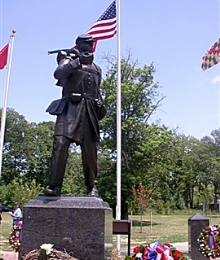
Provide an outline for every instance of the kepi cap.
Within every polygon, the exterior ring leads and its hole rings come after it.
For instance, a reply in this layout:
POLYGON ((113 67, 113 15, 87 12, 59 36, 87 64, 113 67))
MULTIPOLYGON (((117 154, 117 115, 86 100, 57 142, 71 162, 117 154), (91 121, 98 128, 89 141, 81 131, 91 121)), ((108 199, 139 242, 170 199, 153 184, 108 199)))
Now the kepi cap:
POLYGON ((83 43, 89 43, 87 44, 92 43, 94 42, 94 41, 91 35, 89 34, 81 34, 83 35, 79 35, 76 40, 76 45, 83 43))

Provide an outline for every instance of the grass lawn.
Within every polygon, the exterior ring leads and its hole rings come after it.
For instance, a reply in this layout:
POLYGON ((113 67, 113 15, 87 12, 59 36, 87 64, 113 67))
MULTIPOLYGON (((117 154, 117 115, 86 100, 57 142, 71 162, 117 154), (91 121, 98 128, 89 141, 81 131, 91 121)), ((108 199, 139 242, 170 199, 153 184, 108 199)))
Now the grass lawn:
POLYGON ((184 242, 188 241, 188 219, 193 215, 191 214, 168 215, 147 214, 143 218, 142 225, 141 229, 141 216, 131 216, 132 222, 132 238, 131 245, 136 245, 141 244, 152 243, 156 241, 163 243, 168 242, 166 243, 184 242))
MULTIPOLYGON (((190 210, 185 212, 179 212, 175 214, 165 215, 161 215, 153 213, 147 213, 143 216, 142 223, 142 228, 141 225, 141 216, 135 215, 129 217, 132 221, 131 248, 132 247, 142 244, 145 245, 148 243, 152 243, 158 241, 162 243, 169 243, 188 242, 188 233, 189 229, 188 224, 188 220, 197 213, 203 214, 202 212, 197 210, 190 210)), ((215 224, 219 225, 220 221, 220 214, 216 215, 209 216, 209 213, 207 216, 210 221, 210 226, 215 224)), ((121 236, 121 240, 122 248, 125 248, 127 243, 127 236, 121 236)), ((115 247, 115 236, 113 236, 113 243, 115 247)))
MULTIPOLYGON (((137 215, 129 216, 132 222, 131 247, 142 244, 144 245, 158 241, 162 243, 169 243, 184 242, 188 241, 188 219, 197 213, 202 213, 198 211, 187 211, 187 212, 175 214, 165 215, 160 215, 153 213, 147 213, 143 216, 142 227, 141 224, 141 216, 137 215)), ((8 240, 12 227, 12 219, 10 215, 5 211, 2 215, 2 223, 0 226, 0 251, 12 251, 10 246, 8 240)), ((220 223, 220 215, 210 217, 210 224, 214 225, 220 223)), ((121 248, 127 248, 127 236, 121 235, 121 248)), ((116 236, 117 235, 113 235, 113 248, 115 248, 116 236)))
POLYGON ((0 225, 0 251, 13 251, 10 246, 9 242, 8 241, 9 236, 12 229, 12 218, 7 212, 3 212, 2 215, 2 221, 0 225))

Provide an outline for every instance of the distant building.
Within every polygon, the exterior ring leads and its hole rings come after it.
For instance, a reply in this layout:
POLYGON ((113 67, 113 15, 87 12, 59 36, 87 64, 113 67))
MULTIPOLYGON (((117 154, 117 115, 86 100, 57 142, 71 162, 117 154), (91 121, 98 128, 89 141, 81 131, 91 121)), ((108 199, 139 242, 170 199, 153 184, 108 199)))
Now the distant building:
MULTIPOLYGON (((214 201, 211 202, 206 204, 207 203, 203 203, 203 211, 211 210, 212 212, 214 209, 214 201)), ((220 199, 218 199, 217 202, 217 210, 220 211, 220 199)))

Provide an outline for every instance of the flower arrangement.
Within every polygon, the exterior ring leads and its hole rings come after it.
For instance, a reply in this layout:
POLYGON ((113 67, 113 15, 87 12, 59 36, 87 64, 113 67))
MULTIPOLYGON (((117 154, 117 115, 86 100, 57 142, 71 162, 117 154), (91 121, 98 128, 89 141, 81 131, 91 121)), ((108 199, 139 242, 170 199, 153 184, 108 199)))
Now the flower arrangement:
POLYGON ((51 260, 49 259, 57 260, 63 259, 61 260, 80 260, 72 256, 66 252, 62 252, 57 250, 53 248, 53 244, 42 244, 40 247, 40 249, 35 249, 31 251, 27 254, 25 255, 24 260, 51 260))
POLYGON ((22 238, 22 221, 19 222, 14 225, 9 237, 9 242, 11 246, 15 251, 16 252, 20 252, 22 248, 21 242, 22 238))
POLYGON ((215 226, 209 226, 204 228, 203 230, 199 235, 197 241, 199 244, 199 250, 203 255, 204 256, 210 258, 210 257, 214 259, 219 256, 220 256, 220 227, 217 225, 213 225, 215 226))
POLYGON ((49 255, 51 254, 53 245, 51 244, 43 244, 40 246, 41 250, 41 254, 44 258, 45 260, 49 259, 49 255))
POLYGON ((127 256, 126 255, 125 260, 190 260, 190 258, 175 248, 170 244, 168 243, 162 244, 158 241, 152 244, 148 244, 147 246, 140 245, 142 246, 136 246, 133 250, 133 255, 131 256, 127 256))

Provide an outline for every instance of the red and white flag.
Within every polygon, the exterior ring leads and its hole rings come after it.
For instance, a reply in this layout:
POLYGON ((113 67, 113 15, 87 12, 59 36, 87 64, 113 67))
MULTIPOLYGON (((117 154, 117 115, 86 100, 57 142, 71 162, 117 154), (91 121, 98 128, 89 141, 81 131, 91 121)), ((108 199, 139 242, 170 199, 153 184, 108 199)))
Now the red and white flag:
POLYGON ((4 69, 4 68, 7 64, 8 55, 9 43, 3 47, 0 51, 0 69, 4 69))
POLYGON ((116 34, 117 30, 116 8, 116 1, 114 0, 112 3, 100 17, 97 21, 97 22, 86 32, 92 36, 95 42, 94 46, 94 50, 98 40, 102 40, 111 38, 112 37, 116 34))

